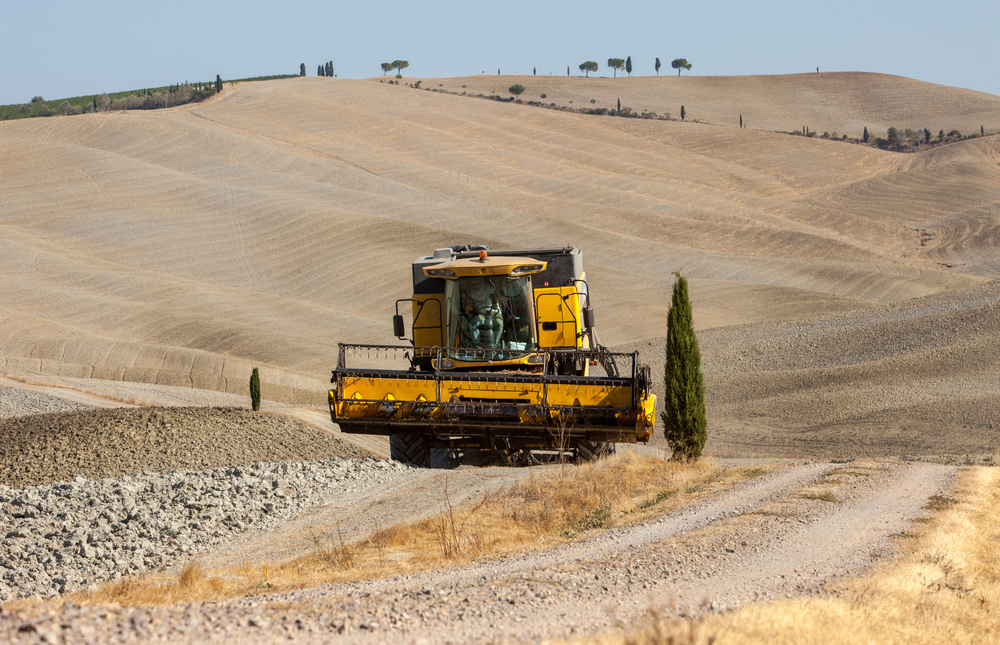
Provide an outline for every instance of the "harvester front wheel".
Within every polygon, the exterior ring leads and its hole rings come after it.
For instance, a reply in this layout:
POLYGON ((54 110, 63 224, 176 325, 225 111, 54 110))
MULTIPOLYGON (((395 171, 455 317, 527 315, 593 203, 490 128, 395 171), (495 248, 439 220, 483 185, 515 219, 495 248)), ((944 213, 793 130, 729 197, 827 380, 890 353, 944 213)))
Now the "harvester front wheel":
POLYGON ((419 467, 427 467, 429 463, 429 438, 421 435, 400 435, 394 434, 389 436, 390 456, 392 460, 409 463, 419 467))
POLYGON ((582 439, 575 442, 577 460, 580 462, 592 461, 614 454, 615 450, 614 443, 594 442, 582 439))
POLYGON ((390 458, 396 461, 407 462, 418 467, 441 469, 449 468, 453 466, 449 457, 449 450, 441 448, 430 448, 430 437, 421 435, 398 435, 394 434, 389 436, 390 452, 390 458))

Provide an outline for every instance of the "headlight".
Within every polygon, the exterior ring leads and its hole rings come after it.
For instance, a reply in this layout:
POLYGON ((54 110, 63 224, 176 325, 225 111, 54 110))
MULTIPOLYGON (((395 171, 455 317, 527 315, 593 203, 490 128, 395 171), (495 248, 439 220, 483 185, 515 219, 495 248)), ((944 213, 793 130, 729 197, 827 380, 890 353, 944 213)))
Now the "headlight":
POLYGON ((520 265, 515 267, 511 270, 509 275, 514 276, 527 274, 539 272, 543 269, 543 265, 539 264, 533 264, 531 265, 520 265))
POLYGON ((457 274, 454 270, 450 269, 424 269, 425 275, 430 277, 449 278, 457 278, 457 274))
POLYGON ((543 364, 545 359, 544 355, 534 354, 527 358, 527 364, 543 364))

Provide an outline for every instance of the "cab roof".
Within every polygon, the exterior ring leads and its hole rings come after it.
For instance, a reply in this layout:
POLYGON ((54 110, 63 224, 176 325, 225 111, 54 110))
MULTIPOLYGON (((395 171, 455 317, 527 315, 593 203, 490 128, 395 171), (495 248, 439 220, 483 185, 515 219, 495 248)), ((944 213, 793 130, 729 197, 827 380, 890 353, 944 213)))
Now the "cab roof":
POLYGON ((479 258, 470 258, 456 259, 426 267, 422 270, 426 276, 434 278, 454 279, 471 276, 511 276, 516 277, 540 272, 545 270, 548 263, 528 257, 490 256, 484 250, 479 258))

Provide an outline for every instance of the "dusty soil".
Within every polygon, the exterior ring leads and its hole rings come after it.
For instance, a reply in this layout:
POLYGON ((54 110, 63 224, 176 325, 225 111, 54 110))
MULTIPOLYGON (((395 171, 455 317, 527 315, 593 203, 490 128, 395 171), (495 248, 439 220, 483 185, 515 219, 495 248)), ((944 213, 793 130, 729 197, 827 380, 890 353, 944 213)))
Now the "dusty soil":
MULTIPOLYGON (((265 400, 321 406, 339 342, 390 342, 392 302, 410 295, 410 262, 448 243, 485 243, 495 249, 574 245, 582 249, 602 340, 641 348, 658 373, 673 271, 688 276, 706 372, 712 451, 722 456, 909 457, 985 464, 998 442, 997 286, 1000 270, 1000 137, 991 136, 906 155, 769 131, 808 128, 851 134, 890 127, 1000 131, 1000 98, 878 74, 814 74, 747 78, 530 79, 526 96, 546 92, 553 102, 677 112, 681 103, 698 123, 596 117, 418 90, 378 82, 309 78, 242 84, 215 100, 183 110, 0 122, 0 275, 0 372, 89 381, 156 384, 245 397, 251 368, 260 366, 265 400)), ((800 498, 833 465, 795 467, 747 485, 736 498, 718 498, 651 528, 615 532, 575 551, 488 563, 455 572, 220 604, 158 609, 39 609, 29 617, 0 613, 0 640, 131 640, 284 640, 290 630, 324 640, 341 631, 358 640, 481 639, 499 634, 556 635, 570 621, 584 629, 604 628, 653 604, 696 611, 707 591, 718 606, 815 589, 833 576, 859 569, 858 555, 887 552, 885 537, 946 484, 952 470, 937 465, 897 465, 844 479, 835 503, 800 498)), ((168 412, 138 409, 90 424, 53 419, 46 433, 15 421, 0 439, 7 484, 60 473, 98 475, 108 462, 114 472, 315 455, 326 429, 322 411, 285 412, 312 425, 307 431, 287 418, 256 416, 266 429, 229 419, 219 433, 194 411, 190 432, 168 412)), ((385 497, 344 500, 331 514, 392 508, 393 518, 426 510, 409 505, 408 491, 433 492, 433 478, 416 477, 413 486, 383 491, 385 497)), ((510 76, 440 80, 487 93, 510 76)), ((218 557, 273 555, 262 536, 218 557)), ((466 491, 486 484, 468 476, 466 491)))
MULTIPOLYGON (((310 78, 243 84, 217 99, 185 110, 11 121, 0 124, 0 183, 5 187, 0 240, 0 370, 70 377, 155 383, 245 394, 251 368, 260 366, 265 399, 321 405, 340 342, 391 342, 392 302, 411 295, 410 262, 448 243, 483 242, 495 248, 574 245, 582 249, 602 339, 609 344, 661 337, 673 271, 681 268, 689 279, 699 328, 799 319, 866 308, 979 284, 998 275, 996 203, 1000 200, 1000 137, 987 137, 908 155, 736 126, 741 112, 757 129, 765 113, 783 129, 872 128, 877 124, 951 129, 958 117, 1000 132, 1000 98, 880 74, 817 74, 762 78, 533 79, 523 85, 561 100, 611 105, 620 97, 636 108, 677 109, 681 95, 693 119, 702 105, 719 115, 708 124, 595 117, 473 99, 369 81, 310 78)), ((459 84, 510 82, 486 77, 453 81, 459 84)))
POLYGON ((95 410, 27 416, 0 420, 0 484, 14 488, 71 480, 78 476, 94 479, 136 474, 146 471, 165 472, 176 469, 204 470, 211 468, 288 460, 300 461, 333 457, 369 457, 368 453, 314 428, 284 417, 232 408, 156 408, 142 407, 95 410))
POLYGON ((652 609, 663 615, 689 615, 735 608, 754 601, 821 592, 831 581, 860 571, 893 553, 892 534, 906 530, 909 520, 921 515, 928 497, 945 491, 953 481, 955 468, 923 464, 858 463, 845 466, 816 464, 787 468, 749 481, 732 490, 653 521, 607 533, 576 544, 435 572, 361 583, 323 586, 299 592, 166 608, 81 608, 69 605, 35 604, 0 613, 0 634, 11 642, 37 642, 54 638, 70 643, 167 639, 173 642, 279 642, 292 638, 306 642, 437 643, 542 639, 632 626, 652 609))
MULTIPOLYGON (((789 321, 704 330, 698 333, 703 362, 709 423, 708 451, 720 456, 748 456, 759 455, 822 459, 894 458, 956 464, 995 465, 1000 449, 1000 350, 1000 282, 868 308, 863 311, 818 316, 805 321, 789 321)), ((619 345, 619 351, 637 351, 653 366, 654 390, 663 402, 664 338, 619 345)), ((656 435, 653 445, 662 445, 662 436, 656 435)))

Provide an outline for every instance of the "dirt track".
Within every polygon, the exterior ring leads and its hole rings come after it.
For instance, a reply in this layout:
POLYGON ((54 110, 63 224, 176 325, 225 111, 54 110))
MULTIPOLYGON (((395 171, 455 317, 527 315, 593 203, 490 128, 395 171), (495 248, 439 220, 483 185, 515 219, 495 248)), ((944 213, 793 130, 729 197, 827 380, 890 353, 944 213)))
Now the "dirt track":
POLYGON ((46 605, 0 614, 0 634, 13 642, 34 642, 54 634, 70 644, 96 641, 142 642, 161 637, 174 642, 285 642, 291 637, 307 642, 426 643, 499 641, 508 638, 532 640, 610 629, 632 624, 653 609, 665 615, 689 615, 738 607, 758 600, 817 593, 833 580, 859 571, 892 553, 891 535, 906 529, 908 520, 920 515, 928 497, 948 489, 956 469, 943 466, 865 463, 842 466, 821 464, 786 468, 653 522, 614 531, 571 546, 453 569, 374 582, 325 586, 301 592, 158 609, 79 608, 63 606, 50 614, 46 605), (819 491, 828 495, 827 501, 814 498, 819 491))
MULTIPOLYGON (((89 381, 153 383, 245 397, 251 368, 260 365, 266 399, 321 406, 339 342, 387 342, 393 301, 410 295, 409 262, 447 244, 479 242, 498 248, 575 245, 582 248, 603 341, 636 346, 658 374, 669 290, 677 269, 689 278, 709 390, 710 450, 722 456, 907 457, 987 464, 1000 442, 998 315, 1000 264, 1000 137, 989 136, 906 155, 759 129, 829 128, 852 134, 898 127, 1000 131, 1000 98, 878 74, 814 75, 719 79, 553 79, 549 87, 524 86, 561 103, 675 111, 682 100, 697 123, 599 117, 454 96, 369 81, 308 78, 247 84, 206 104, 173 111, 25 120, 0 124, 0 259, 0 371, 89 381), (735 127, 742 112, 752 128, 735 127)), ((816 589, 832 576, 858 570, 860 556, 886 552, 889 536, 950 480, 951 467, 898 464, 857 468, 815 464, 789 469, 656 524, 613 533, 572 549, 417 577, 235 602, 160 609, 34 609, 33 618, 0 613, 0 640, 88 642, 145 641, 158 634, 177 642, 286 640, 290 631, 321 642, 342 631, 354 640, 410 642, 418 636, 475 640, 498 634, 556 635, 569 619, 585 629, 603 628, 659 604, 695 611, 708 590, 716 607, 816 589), (818 487, 835 495, 836 503, 800 497, 818 487)), ((2 462, 11 483, 63 476, 277 458, 340 448, 318 416, 309 428, 277 416, 217 417, 219 431, 205 429, 209 413, 138 410, 50 418, 43 433, 22 421, 3 422, 2 462)), ((393 519, 423 512, 407 495, 432 496, 435 478, 426 475, 405 486, 318 510, 332 514, 391 506, 393 519)), ((218 558, 280 554, 253 535, 218 558)), ((485 76, 454 81, 487 93, 500 78, 485 76)), ((490 479, 463 473, 467 494, 490 479)), ((281 535, 290 539, 309 517, 299 517, 281 535)))

